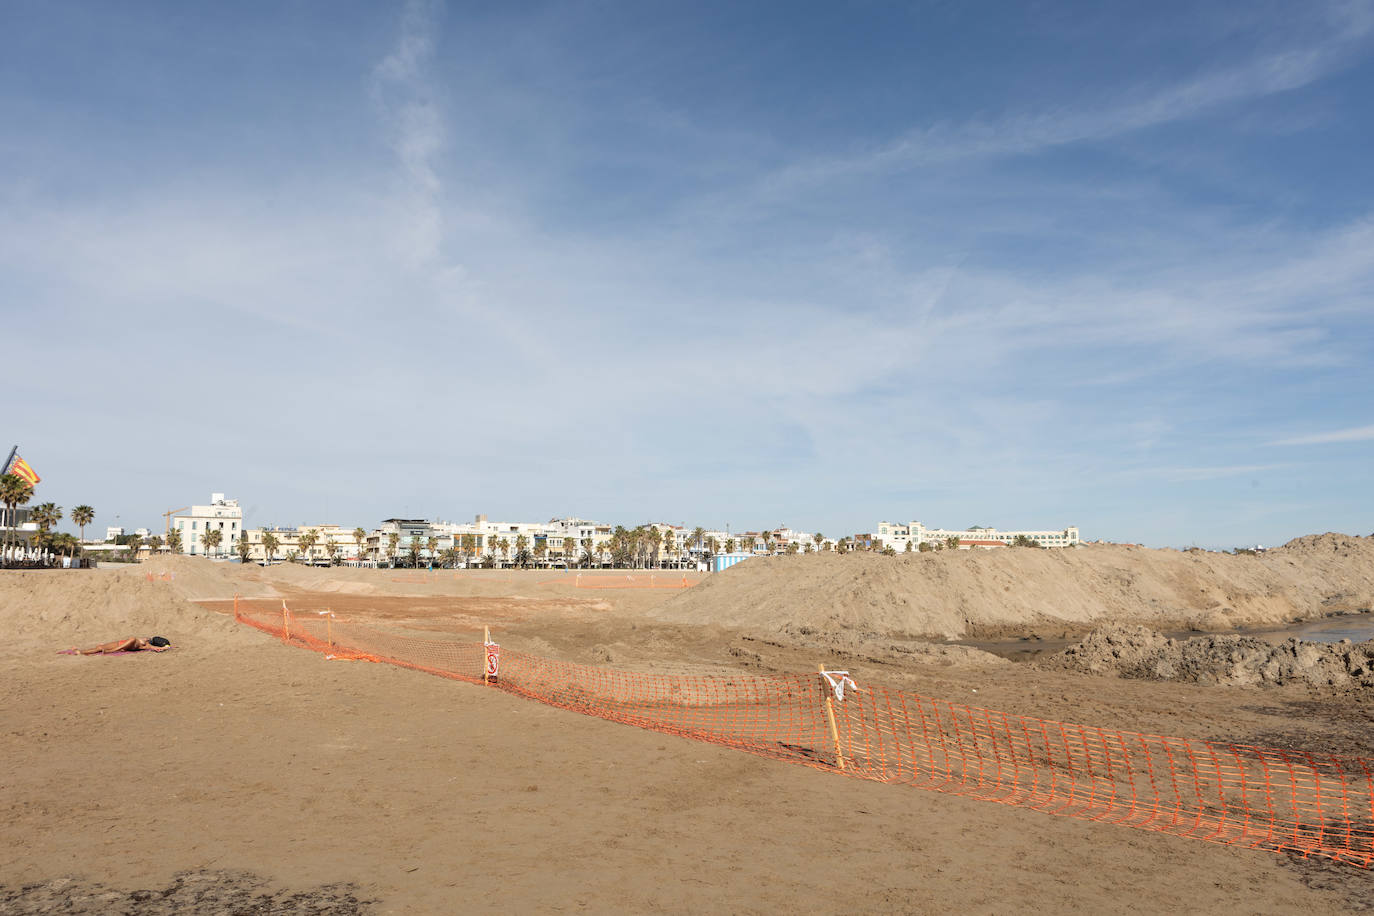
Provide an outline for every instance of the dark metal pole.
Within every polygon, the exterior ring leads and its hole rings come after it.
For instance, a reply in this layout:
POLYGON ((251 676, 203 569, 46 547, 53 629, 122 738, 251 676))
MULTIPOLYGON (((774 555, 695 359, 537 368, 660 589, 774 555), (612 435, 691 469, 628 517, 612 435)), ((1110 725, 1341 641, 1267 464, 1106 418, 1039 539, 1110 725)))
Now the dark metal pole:
MULTIPOLYGON (((3 548, 0 548, 0 565, 8 565, 8 548, 11 537, 11 533, 10 529, 14 527, 13 518, 15 514, 12 510, 5 513, 9 516, 3 543, 3 548)), ((10 465, 17 453, 17 443, 12 449, 4 465, 0 467, 0 474, 4 474, 8 473, 10 465)))

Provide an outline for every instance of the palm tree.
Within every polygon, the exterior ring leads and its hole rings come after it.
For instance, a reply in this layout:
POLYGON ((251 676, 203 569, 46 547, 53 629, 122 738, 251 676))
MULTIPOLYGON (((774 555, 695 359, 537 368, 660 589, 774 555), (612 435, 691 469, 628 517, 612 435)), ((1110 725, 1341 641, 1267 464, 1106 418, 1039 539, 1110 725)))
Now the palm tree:
POLYGON ((700 526, 694 528, 692 535, 693 545, 700 551, 706 536, 704 528, 700 526))
POLYGON ((503 561, 508 557, 511 544, 508 538, 502 537, 497 543, 500 549, 501 553, 500 559, 503 561))
POLYGON ((725 545, 725 551, 727 554, 731 554, 735 552, 736 542, 734 538, 727 538, 725 545))
POLYGON ((142 537, 136 534, 128 537, 126 542, 131 551, 130 556, 132 560, 137 561, 138 553, 142 545, 142 537))
POLYGON ((164 537, 155 535, 150 537, 148 542, 151 550, 154 553, 160 552, 164 543, 164 537))
POLYGON ((421 537, 417 534, 413 534, 410 539, 408 549, 412 568, 418 568, 419 564, 419 559, 422 548, 421 537))
POLYGON ((516 556, 518 565, 528 562, 528 537, 522 533, 517 535, 515 542, 516 556))
POLYGON ((205 548, 207 557, 211 556, 211 551, 219 545, 223 536, 223 530, 207 529, 203 536, 203 541, 205 548))
POLYGON ((180 529, 174 528, 169 530, 166 543, 170 553, 181 553, 183 545, 182 534, 180 529))
POLYGON ((822 533, 818 532, 813 535, 813 537, 818 553, 822 548, 824 537, 822 533))
POLYGON ((706 539, 706 547, 711 556, 715 556, 719 551, 720 545, 716 537, 711 536, 706 539))
POLYGON ((235 543, 235 549, 239 556, 241 564, 247 563, 250 555, 250 544, 246 532, 242 532, 235 543))
POLYGON ((357 547, 356 557, 360 562, 363 558, 363 542, 366 537, 366 531, 361 527, 356 527, 353 532, 353 536, 357 547))
POLYGON ((430 556, 430 568, 432 569, 434 560, 437 555, 439 540, 437 537, 431 535, 427 539, 426 543, 430 556))
POLYGON ((590 537, 585 537, 581 539, 580 545, 585 556, 583 562, 589 568, 593 558, 593 539, 590 537))
POLYGON ((547 538, 537 540, 534 549, 534 554, 542 566, 544 560, 547 556, 548 546, 547 538))
POLYGON ((332 536, 327 536, 325 543, 326 552, 330 561, 331 565, 337 565, 337 557, 339 550, 337 542, 332 536))
POLYGON ((69 559, 74 559, 80 545, 80 541, 76 537, 66 533, 60 533, 53 536, 52 541, 53 547, 59 554, 65 553, 69 559))
POLYGON ((94 518, 94 509, 87 505, 79 505, 72 510, 71 519, 73 523, 78 525, 80 530, 80 539, 84 542, 84 527, 92 522, 94 518))
POLYGON ((38 527, 41 533, 46 533, 48 529, 55 527, 63 517, 62 508, 51 502, 45 502, 34 507, 31 513, 31 519, 38 527))
POLYGON ((671 559, 676 545, 676 538, 672 529, 662 533, 663 550, 671 559))
POLYGON ((302 560, 308 565, 313 565, 313 549, 318 539, 318 533, 316 529, 308 529, 298 537, 298 546, 302 560))
POLYGON ((0 475, 0 501, 5 505, 7 522, 4 545, 4 551, 0 553, 0 561, 8 558, 9 548, 13 542, 14 529, 17 529, 15 507, 29 503, 34 488, 24 478, 13 474, 0 475))
POLYGON ((648 550, 654 563, 658 563, 660 548, 663 542, 663 534, 657 527, 647 529, 646 536, 648 550))
POLYGON ((279 539, 271 532, 264 532, 261 541, 264 550, 265 558, 265 564, 270 566, 276 550, 279 545, 279 539))
POLYGON ((63 515, 60 507, 51 502, 45 502, 34 507, 29 518, 38 526, 37 541, 40 547, 48 546, 49 536, 49 529, 54 528, 61 520, 63 515))

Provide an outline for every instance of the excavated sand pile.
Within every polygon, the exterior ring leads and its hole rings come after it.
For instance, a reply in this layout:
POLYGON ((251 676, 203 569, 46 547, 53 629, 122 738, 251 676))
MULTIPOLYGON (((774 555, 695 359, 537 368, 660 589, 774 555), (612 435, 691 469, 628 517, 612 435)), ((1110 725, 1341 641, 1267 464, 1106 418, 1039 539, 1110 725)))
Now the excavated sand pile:
POLYGON ((1211 686, 1276 686, 1291 683, 1338 687, 1374 686, 1374 640, 1356 644, 1346 641, 1331 646, 1290 639, 1276 646, 1256 638, 1237 636, 1202 636, 1179 640, 1168 638, 1145 627, 1115 625, 1095 630, 1080 643, 1034 665, 1038 667, 1152 680, 1182 681, 1211 686))
POLYGON ((1088 545, 1072 550, 1002 549, 884 555, 831 553, 750 559, 714 576, 649 613, 660 620, 684 623, 711 622, 778 633, 806 627, 820 632, 859 631, 953 638, 1019 633, 1056 628, 1081 631, 1108 622, 1141 622, 1160 629, 1224 630, 1242 626, 1272 625, 1374 606, 1374 538, 1329 534, 1301 537, 1282 547, 1253 556, 1114 545, 1088 545))
POLYGON ((0 644, 0 656, 59 650, 76 645, 87 646, 131 636, 164 635, 177 646, 242 638, 244 628, 225 615, 208 611, 188 601, 165 581, 148 582, 141 566, 89 570, 6 571, 0 578, 0 628, 7 636, 0 644))

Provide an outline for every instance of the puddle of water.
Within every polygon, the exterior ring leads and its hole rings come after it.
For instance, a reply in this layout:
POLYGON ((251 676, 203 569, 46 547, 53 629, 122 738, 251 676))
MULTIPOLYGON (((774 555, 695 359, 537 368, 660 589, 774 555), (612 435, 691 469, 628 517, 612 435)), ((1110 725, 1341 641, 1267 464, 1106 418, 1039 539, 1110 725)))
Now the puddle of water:
POLYGON ((1357 615, 1328 618, 1296 624, 1276 630, 1267 630, 1245 635, 1254 635, 1266 640, 1279 641, 1292 638, 1315 643, 1334 644, 1346 638, 1356 643, 1374 639, 1374 615, 1362 613, 1357 615))
MULTIPOLYGON (((1171 632, 1164 634, 1177 639, 1209 635, 1238 635, 1254 637, 1276 644, 1291 638, 1322 644, 1335 644, 1346 638, 1356 643, 1374 639, 1374 614, 1363 611, 1357 614, 1311 620, 1275 629, 1171 632)), ((1018 639, 985 641, 952 641, 952 644, 965 645, 1017 662, 1025 662, 1061 652, 1067 647, 1079 643, 1078 639, 1018 639)))

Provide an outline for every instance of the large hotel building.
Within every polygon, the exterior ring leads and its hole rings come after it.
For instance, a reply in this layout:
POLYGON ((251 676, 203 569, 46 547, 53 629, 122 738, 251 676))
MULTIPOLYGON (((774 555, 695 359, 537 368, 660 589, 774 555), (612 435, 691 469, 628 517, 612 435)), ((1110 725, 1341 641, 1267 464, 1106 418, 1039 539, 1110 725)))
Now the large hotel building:
POLYGON ((945 542, 952 538, 958 538, 960 547, 988 547, 1009 546, 1021 535, 1045 548, 1077 546, 1080 542, 1079 531, 1073 526, 1060 530, 1045 530, 1001 531, 995 528, 977 527, 959 531, 927 528, 919 522, 913 521, 907 524, 880 522, 877 535, 882 547, 891 546, 899 552, 905 550, 909 541, 915 550, 923 543, 945 542))

